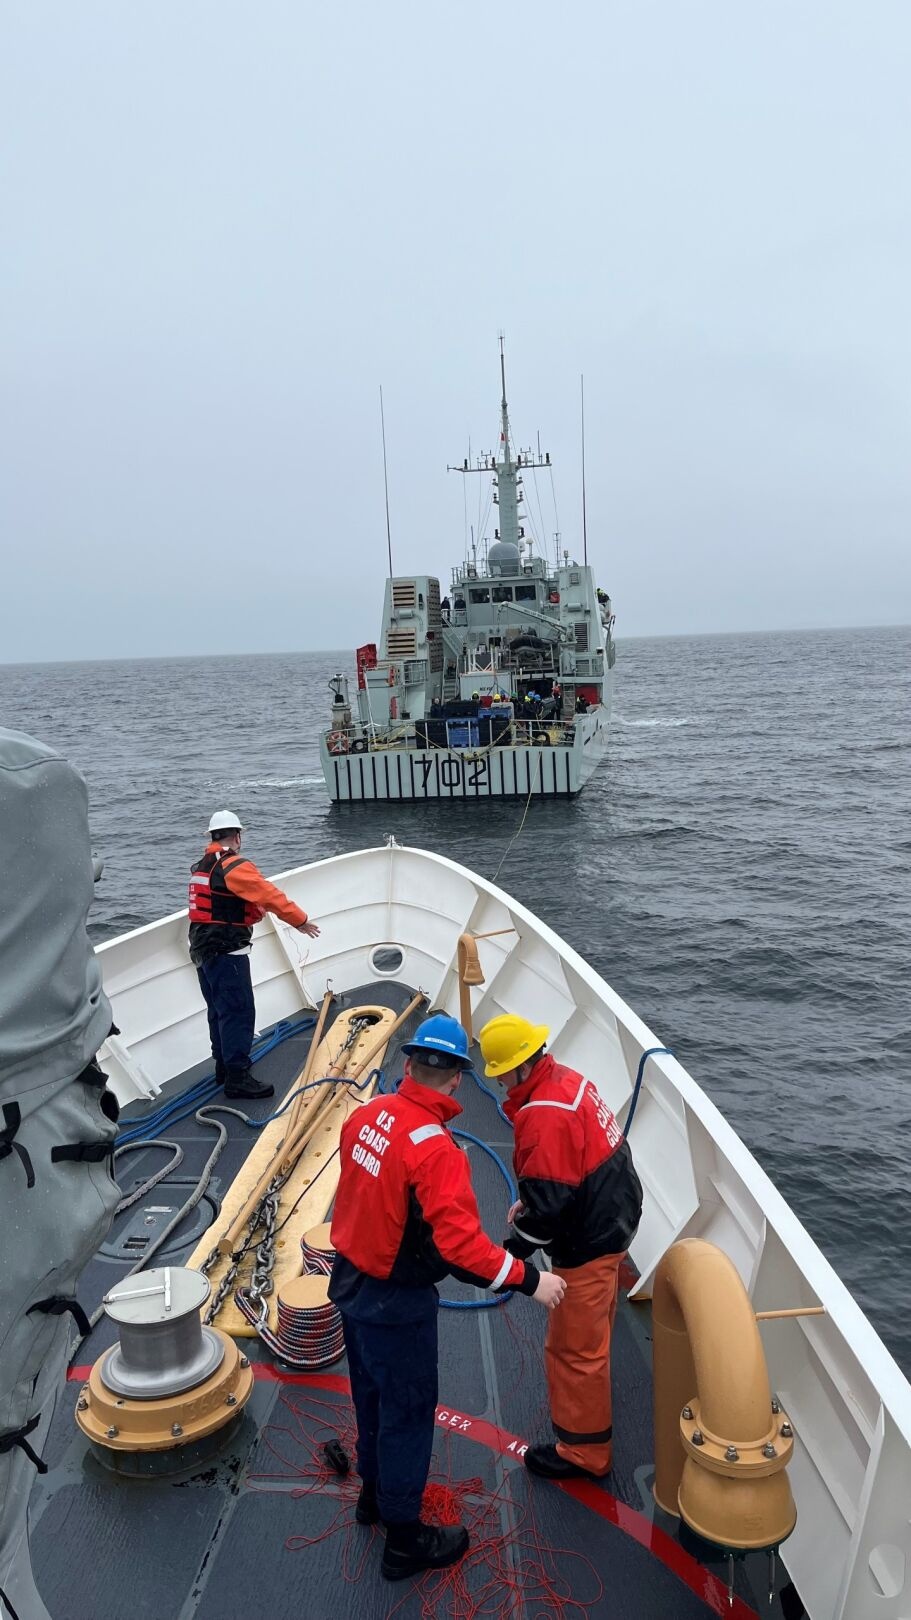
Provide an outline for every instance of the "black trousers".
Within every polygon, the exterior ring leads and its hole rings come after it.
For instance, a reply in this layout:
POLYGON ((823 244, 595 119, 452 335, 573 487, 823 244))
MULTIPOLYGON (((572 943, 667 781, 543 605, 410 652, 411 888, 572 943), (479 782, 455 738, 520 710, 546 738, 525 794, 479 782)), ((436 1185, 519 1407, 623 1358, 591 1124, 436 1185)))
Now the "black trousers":
POLYGON ((250 1059, 255 1027, 255 1005, 249 955, 226 954, 216 956, 197 965, 199 984, 207 1006, 209 1029, 213 1055, 219 1075, 245 1074, 250 1069, 250 1059))
POLYGON ((358 1321, 343 1313, 344 1332, 358 1431, 357 1464, 362 1480, 376 1482, 380 1512, 385 1524, 410 1523, 418 1519, 430 1465, 438 1392, 437 1300, 435 1292, 426 1319, 397 1324, 358 1321))

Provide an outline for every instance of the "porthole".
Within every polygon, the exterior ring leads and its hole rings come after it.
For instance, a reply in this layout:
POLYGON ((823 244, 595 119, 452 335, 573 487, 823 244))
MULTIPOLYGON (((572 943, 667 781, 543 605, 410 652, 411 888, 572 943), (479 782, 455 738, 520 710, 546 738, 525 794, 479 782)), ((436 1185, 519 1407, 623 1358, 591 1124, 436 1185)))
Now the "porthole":
POLYGON ((371 969, 379 976, 393 976, 401 970, 404 960, 404 952, 397 944, 381 944, 374 947, 370 952, 369 961, 371 969))

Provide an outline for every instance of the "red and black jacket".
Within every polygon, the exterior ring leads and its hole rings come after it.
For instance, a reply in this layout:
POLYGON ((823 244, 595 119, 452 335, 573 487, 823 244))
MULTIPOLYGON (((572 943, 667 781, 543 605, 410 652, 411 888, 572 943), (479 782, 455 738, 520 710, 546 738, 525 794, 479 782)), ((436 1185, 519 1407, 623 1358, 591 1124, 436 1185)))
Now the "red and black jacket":
POLYGON ((343 1124, 340 1145, 341 1170, 331 1226, 332 1245, 337 1251, 329 1294, 341 1308, 355 1315, 382 1316, 386 1321, 409 1319, 409 1295, 424 1294, 448 1274, 497 1292, 510 1287, 532 1295, 540 1279, 537 1269, 489 1239, 482 1228, 466 1156, 444 1126, 462 1112, 453 1098, 406 1077, 395 1094, 373 1097, 343 1124))
POLYGON ((189 889, 189 946, 191 959, 197 964, 223 954, 239 951, 250 946, 253 926, 270 910, 295 927, 307 921, 307 914, 263 876, 247 857, 212 842, 207 848, 203 858, 192 867, 189 889))
POLYGON ((604 1255, 626 1252, 638 1227, 643 1195, 630 1150, 615 1118, 590 1081, 547 1056, 541 1058, 525 1081, 510 1090, 503 1105, 515 1131, 514 1164, 523 1209, 514 1223, 506 1247, 522 1258, 541 1248, 549 1252, 557 1268, 579 1266, 604 1255))

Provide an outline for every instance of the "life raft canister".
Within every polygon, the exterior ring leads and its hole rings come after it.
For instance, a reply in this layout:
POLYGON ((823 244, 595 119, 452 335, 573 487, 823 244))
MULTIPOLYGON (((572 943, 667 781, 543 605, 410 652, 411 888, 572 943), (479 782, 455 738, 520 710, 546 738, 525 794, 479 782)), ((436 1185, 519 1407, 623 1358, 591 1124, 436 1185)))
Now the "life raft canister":
POLYGON ((347 736, 345 732, 336 730, 328 734, 327 741, 327 748, 330 755, 341 755, 347 753, 349 748, 349 744, 347 736))

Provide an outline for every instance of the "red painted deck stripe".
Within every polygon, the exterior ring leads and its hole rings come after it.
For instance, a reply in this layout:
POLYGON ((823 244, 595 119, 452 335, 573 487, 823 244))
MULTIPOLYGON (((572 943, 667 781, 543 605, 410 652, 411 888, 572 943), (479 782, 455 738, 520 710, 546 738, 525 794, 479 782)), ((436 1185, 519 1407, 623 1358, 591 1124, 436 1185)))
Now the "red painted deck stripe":
MULTIPOLYGON (((577 1479, 559 1482, 559 1488, 635 1541, 656 1558, 704 1602, 713 1613, 734 1620, 759 1620, 755 1611, 735 1595, 733 1605, 729 1605, 726 1585, 689 1555, 674 1539, 643 1514, 625 1504, 603 1487, 588 1480, 577 1479)), ((436 1424, 452 1433, 457 1433, 502 1455, 511 1454, 521 1459, 528 1448, 528 1443, 488 1422, 440 1404, 436 1412, 436 1424)), ((342 1394, 350 1394, 350 1382, 346 1375, 327 1373, 297 1373, 283 1370, 272 1364, 254 1362, 254 1374, 259 1381, 325 1389, 342 1394)), ((90 1365, 70 1368, 67 1380, 85 1382, 91 1371, 90 1365)))

